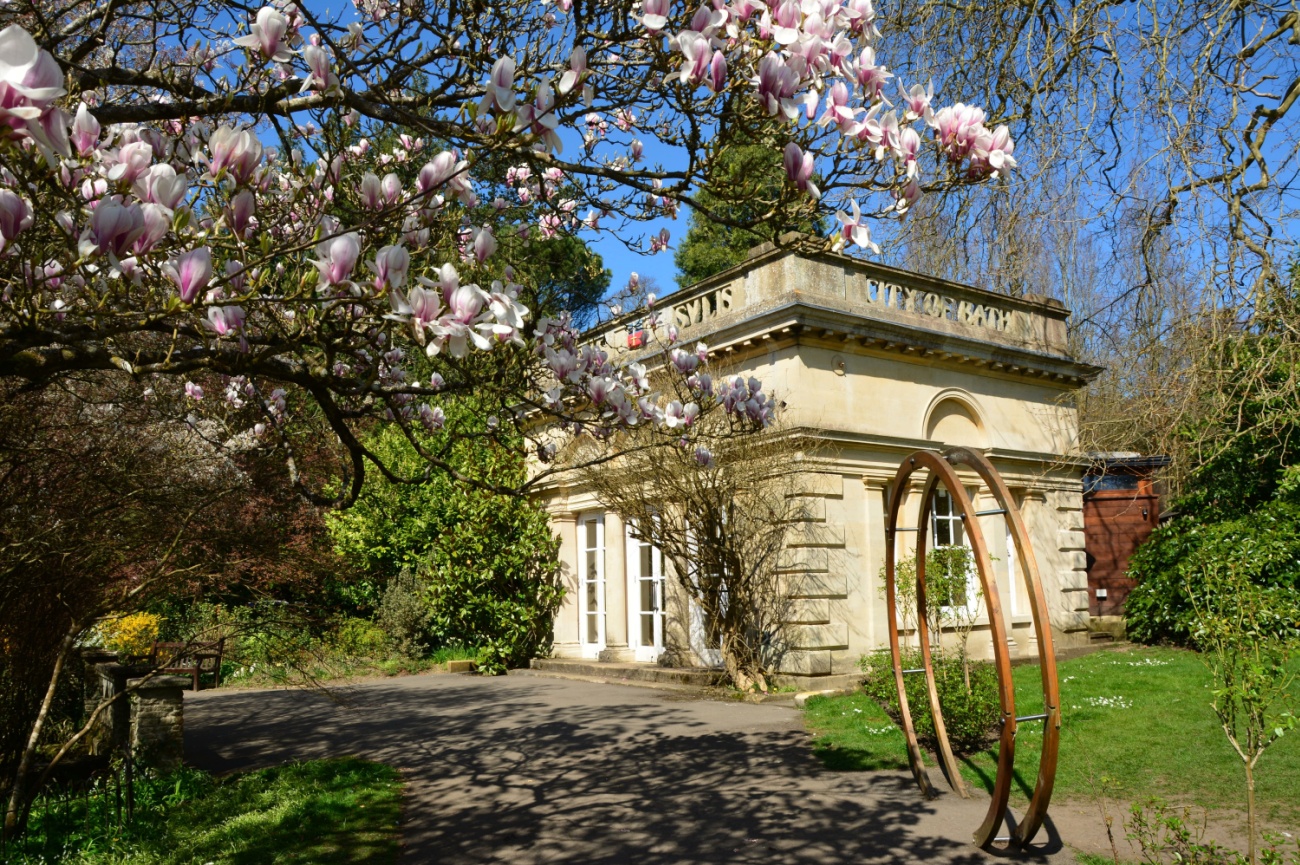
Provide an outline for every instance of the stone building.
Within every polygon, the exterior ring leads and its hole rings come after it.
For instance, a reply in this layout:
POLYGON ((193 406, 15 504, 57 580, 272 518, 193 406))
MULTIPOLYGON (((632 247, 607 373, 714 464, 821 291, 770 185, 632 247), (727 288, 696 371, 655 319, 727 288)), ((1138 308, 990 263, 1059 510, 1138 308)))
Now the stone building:
MULTIPOLYGON (((920 487, 893 491, 890 484, 901 459, 912 450, 955 444, 974 446, 988 455, 1015 493, 1027 521, 1051 609, 1057 647, 1086 643, 1089 608, 1079 461, 1071 458, 1078 426, 1072 393, 1100 370, 1071 358, 1065 337, 1068 312, 1059 301, 1041 296, 1010 297, 829 253, 799 254, 767 244, 752 251, 747 261, 662 301, 660 326, 677 325, 683 345, 708 344, 712 365, 763 380, 765 392, 784 403, 783 423, 817 431, 832 455, 809 463, 800 486, 811 521, 798 532, 785 557, 798 597, 782 672, 800 677, 850 673, 863 653, 887 644, 887 628, 881 578, 888 497, 905 495, 904 513, 915 521, 920 487)), ((556 483, 543 494, 559 536, 567 598, 555 621, 555 657, 707 665, 716 663, 698 615, 665 577, 672 564, 632 537, 617 513, 607 513, 589 491, 556 483)), ((1001 516, 983 516, 1015 656, 1035 653, 1024 586, 1015 573, 1001 516)), ((647 349, 635 312, 603 326, 592 338, 629 360, 647 349)), ((939 497, 934 536, 961 544, 960 520, 950 517, 947 498, 939 497)), ((977 656, 991 653, 985 612, 970 643, 977 656)), ((965 479, 978 507, 989 501, 973 474, 965 479)))

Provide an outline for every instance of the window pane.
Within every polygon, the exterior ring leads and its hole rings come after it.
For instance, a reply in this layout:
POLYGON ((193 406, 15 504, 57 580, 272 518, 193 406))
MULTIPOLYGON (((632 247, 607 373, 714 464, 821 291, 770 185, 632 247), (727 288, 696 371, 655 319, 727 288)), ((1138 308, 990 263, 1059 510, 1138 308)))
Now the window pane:
POLYGON ((587 611, 594 612, 599 609, 598 602, 597 587, 597 583, 593 581, 586 582, 587 592, 587 611))
POLYGON ((599 639, 598 622, 596 615, 587 615, 587 643, 598 643, 599 639))
POLYGON ((641 626, 640 645, 644 647, 652 647, 654 644, 654 618, 653 614, 644 614, 640 616, 641 626))
POLYGON ((640 576, 651 576, 653 572, 653 548, 648 544, 640 544, 640 576))
POLYGON ((936 515, 934 528, 935 540, 936 546, 949 546, 953 543, 951 535, 951 525, 949 521, 936 515))
POLYGON ((936 515, 949 516, 952 512, 952 502, 946 489, 940 488, 936 493, 934 506, 936 515))
POLYGON ((598 579, 599 575, 597 554, 597 550, 588 550, 586 557, 586 579, 593 581, 598 579))
POLYGON ((594 518, 585 522, 586 530, 586 548, 595 548, 597 545, 597 522, 594 518))
POLYGON ((959 518, 954 518, 949 522, 950 532, 952 539, 951 543, 954 545, 964 545, 964 528, 962 523, 959 518))
POLYGON ((649 612, 655 610, 654 588, 652 580, 644 579, 640 581, 640 609, 644 612, 649 612))

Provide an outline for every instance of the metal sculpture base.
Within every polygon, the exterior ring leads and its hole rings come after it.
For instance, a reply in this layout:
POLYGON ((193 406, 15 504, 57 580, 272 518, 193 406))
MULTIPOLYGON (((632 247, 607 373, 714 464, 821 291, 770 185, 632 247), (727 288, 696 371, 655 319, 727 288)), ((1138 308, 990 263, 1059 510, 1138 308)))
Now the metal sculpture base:
POLYGON ((911 769, 924 795, 935 796, 915 733, 903 677, 924 672, 941 765, 951 788, 963 797, 968 797, 946 732, 930 653, 930 636, 926 619, 925 570, 927 531, 938 485, 942 483, 960 514, 983 589, 998 682, 1001 717, 997 770, 988 811, 972 838, 982 848, 1002 839, 1022 846, 1031 842, 1043 823, 1051 797, 1057 765, 1060 733, 1060 698, 1048 609, 1027 530, 1013 498, 995 468, 981 453, 959 446, 942 452, 918 451, 904 459, 895 477, 886 533, 886 598, 891 652, 901 717, 911 769), (1040 714, 1017 718, 1006 627, 988 550, 978 517, 1004 515, 1026 586, 1039 655, 1044 711, 1040 714), (899 532, 916 532, 917 633, 923 667, 904 671, 901 658, 895 582, 895 538, 899 532), (999 837, 995 834, 1006 816, 1012 780, 1017 727, 1020 722, 1042 722, 1044 726, 1038 778, 1025 815, 1010 835, 999 837), (915 527, 899 527, 902 492, 915 471, 929 471, 915 527), (997 508, 977 512, 954 467, 963 465, 978 475, 997 503, 997 508))

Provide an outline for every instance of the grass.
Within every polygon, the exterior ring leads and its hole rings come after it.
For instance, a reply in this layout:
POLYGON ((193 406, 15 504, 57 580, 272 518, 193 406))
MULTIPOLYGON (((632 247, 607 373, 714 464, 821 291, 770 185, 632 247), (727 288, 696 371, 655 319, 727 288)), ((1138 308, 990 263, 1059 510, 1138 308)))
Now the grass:
POLYGON ((384 657, 357 657, 321 652, 304 653, 303 657, 290 662, 244 665, 228 662, 223 664, 222 687, 263 687, 365 678, 399 676, 430 672, 444 668, 449 660, 478 660, 482 652, 480 648, 455 646, 437 649, 428 658, 384 657))
POLYGON ((33 817, 31 832, 20 844, 0 852, 0 859, 15 865, 58 863, 85 865, 257 865, 264 863, 315 863, 319 865, 385 865, 396 861, 402 786, 396 769, 352 757, 298 763, 217 779, 196 770, 183 770, 156 780, 136 782, 137 804, 134 820, 118 828, 112 795, 96 795, 64 805, 48 805, 33 817))
MULTIPOLYGON (((1162 647, 1103 651, 1057 665, 1062 695, 1063 723, 1055 797, 1096 797, 1133 801, 1159 796, 1174 802, 1210 808, 1244 809, 1245 795, 1243 769, 1210 707, 1209 672, 1195 653, 1162 647)), ((814 736, 814 751, 828 768, 839 770, 908 769, 903 736, 882 709, 863 694, 808 700, 805 722, 814 736)), ((1257 798, 1264 820, 1283 826, 1300 826, 1300 735, 1288 735, 1273 745, 1257 765, 1257 798)), ((1041 724, 1023 723, 1019 729, 1012 804, 1022 806, 1033 789, 1042 739, 1041 724)), ((1026 665, 1014 668, 1018 716, 1043 711, 1038 666, 1026 665)), ((962 762, 962 775, 975 785, 991 788, 996 768, 996 749, 968 755, 962 762)))

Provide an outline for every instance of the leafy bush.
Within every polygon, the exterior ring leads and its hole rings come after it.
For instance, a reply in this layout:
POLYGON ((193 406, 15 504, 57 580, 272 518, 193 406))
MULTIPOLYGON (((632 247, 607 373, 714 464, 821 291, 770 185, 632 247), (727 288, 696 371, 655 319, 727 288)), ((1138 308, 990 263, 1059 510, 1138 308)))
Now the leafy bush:
MULTIPOLYGON (((1146 643, 1163 642, 1191 645, 1195 629, 1192 591, 1199 592, 1203 604, 1215 604, 1202 574, 1234 571, 1256 586, 1283 596, 1277 608, 1293 607, 1300 592, 1300 503, 1278 498, 1245 515, 1207 524, 1185 516, 1157 529, 1131 559, 1129 574, 1139 582, 1126 601, 1127 633, 1132 639, 1146 643)), ((1287 623, 1279 620, 1278 627, 1285 628, 1287 623)))
POLYGON ((388 635, 380 626, 373 622, 363 619, 350 617, 343 619, 333 637, 333 646, 340 653, 348 657, 365 658, 377 656, 385 650, 388 642, 388 635))
POLYGON ((107 649, 129 656, 146 656, 151 652, 154 641, 158 640, 162 618, 150 612, 137 612, 132 614, 111 616, 99 622, 96 628, 97 635, 107 649))
MULTIPOLYGON (((1141 849, 1144 862, 1162 865, 1248 865, 1256 860, 1204 838, 1206 821, 1195 822, 1190 808, 1174 809, 1159 798, 1132 804, 1127 824, 1129 838, 1141 849)), ((1300 865, 1300 842, 1283 844, 1284 838, 1277 838, 1260 852, 1258 861, 1266 865, 1300 865), (1297 847, 1293 854, 1284 849, 1291 846, 1297 847)))
MULTIPOLYGON (((381 586, 376 620, 402 652, 418 657, 432 649, 454 646, 484 646, 483 670, 494 673, 515 666, 544 651, 551 637, 552 620, 563 592, 557 580, 559 548, 544 511, 524 498, 493 493, 460 484, 441 473, 420 484, 392 483, 376 475, 370 477, 356 505, 327 517, 338 551, 381 586)), ((507 487, 522 482, 526 470, 517 452, 479 439, 458 442, 447 459, 471 473, 507 487)), ((366 444, 399 472, 416 477, 425 465, 398 430, 388 429, 374 435, 366 444)), ((451 403, 447 423, 449 427, 473 407, 451 403)))
MULTIPOLYGON (((980 750, 990 741, 999 726, 1001 715, 996 672, 992 664, 987 662, 969 662, 970 686, 968 691, 965 680, 966 670, 961 656, 933 657, 936 685, 950 742, 955 752, 968 753, 980 750)), ((886 649, 863 656, 859 665, 866 675, 863 688, 897 723, 901 720, 890 654, 886 649)), ((904 676, 909 706, 918 740, 927 747, 936 748, 937 744, 924 675, 904 676)), ((904 670, 923 666, 919 649, 901 652, 904 670)))
POLYGON ((386 636, 390 648, 398 654, 410 658, 422 657, 428 650, 428 624, 430 615, 424 595, 427 587, 424 581, 409 568, 404 568, 397 576, 390 580, 384 592, 376 618, 376 625, 386 636))

